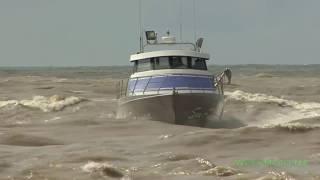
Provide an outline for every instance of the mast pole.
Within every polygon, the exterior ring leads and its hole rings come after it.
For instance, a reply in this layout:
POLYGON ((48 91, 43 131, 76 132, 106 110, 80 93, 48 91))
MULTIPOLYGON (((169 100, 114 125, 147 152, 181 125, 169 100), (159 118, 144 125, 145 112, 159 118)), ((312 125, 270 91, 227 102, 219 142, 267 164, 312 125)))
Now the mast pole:
POLYGON ((180 18, 179 16, 180 20, 180 42, 182 42, 182 0, 179 1, 180 9, 180 13, 179 11, 180 14, 180 18))
POLYGON ((196 20, 196 5, 195 0, 193 0, 193 11, 194 25, 194 43, 196 41, 197 35, 196 20))
POLYGON ((140 52, 143 52, 144 50, 143 46, 143 42, 142 27, 142 12, 141 14, 142 9, 142 7, 141 9, 142 4, 141 0, 139 0, 139 28, 140 42, 140 52))

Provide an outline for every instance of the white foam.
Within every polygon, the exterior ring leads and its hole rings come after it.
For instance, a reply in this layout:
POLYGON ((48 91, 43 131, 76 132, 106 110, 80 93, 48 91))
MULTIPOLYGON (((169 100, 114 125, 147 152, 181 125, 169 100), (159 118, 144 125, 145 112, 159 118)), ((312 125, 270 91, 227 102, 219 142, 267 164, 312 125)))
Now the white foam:
POLYGON ((209 161, 205 159, 201 158, 197 157, 199 158, 196 158, 196 161, 202 166, 208 168, 212 168, 216 166, 209 161))
POLYGON ((91 173, 99 171, 105 167, 109 167, 110 165, 106 163, 99 163, 91 161, 89 161, 89 162, 81 167, 81 168, 84 172, 91 173))
POLYGON ((205 175, 224 176, 227 176, 240 175, 241 171, 230 167, 217 166, 215 167, 210 169, 199 173, 205 175))
MULTIPOLYGON (((98 173, 102 175, 103 176, 108 176, 114 178, 118 178, 122 180, 131 180, 131 178, 126 175, 125 175, 121 172, 119 168, 116 167, 111 164, 107 163, 101 163, 90 161, 89 162, 81 167, 82 171, 89 173, 98 173)), ((128 171, 129 173, 129 170, 128 171)))
POLYGON ((276 172, 272 171, 267 173, 269 174, 267 175, 256 179, 259 180, 271 180, 269 179, 274 180, 272 179, 279 180, 296 180, 295 178, 291 176, 286 172, 282 171, 284 172, 276 172))
POLYGON ((276 128, 286 130, 292 132, 302 132, 309 131, 315 129, 320 128, 320 126, 318 125, 310 125, 298 123, 283 123, 285 124, 272 125, 268 125, 262 128, 276 128))
POLYGON ((6 107, 9 106, 15 106, 19 104, 19 102, 15 100, 9 100, 7 101, 0 101, 0 108, 6 107))
MULTIPOLYGON (((249 93, 239 90, 237 90, 233 92, 225 92, 225 93, 228 97, 229 98, 245 102, 256 102, 261 103, 259 102, 266 103, 275 103, 282 106, 286 106, 294 108, 298 110, 306 111, 313 110, 320 110, 320 103, 312 102, 310 102, 302 103, 291 100, 288 100, 280 98, 273 96, 268 95, 259 93, 249 93)), ((320 113, 316 113, 316 117, 320 115, 320 113)))
POLYGON ((89 91, 79 90, 70 90, 71 93, 79 94, 83 94, 88 92, 89 91))
POLYGON ((164 135, 160 135, 158 138, 161 140, 162 140, 168 139, 174 136, 171 134, 162 134, 164 135))
POLYGON ((43 111, 44 112, 61 111, 63 108, 77 104, 85 100, 85 99, 78 97, 72 96, 68 97, 64 97, 56 95, 50 97, 40 96, 34 96, 33 99, 29 100, 14 100, 4 101, 0 101, 0 108, 2 108, 10 106, 17 106, 19 105, 27 107, 39 109, 43 111))

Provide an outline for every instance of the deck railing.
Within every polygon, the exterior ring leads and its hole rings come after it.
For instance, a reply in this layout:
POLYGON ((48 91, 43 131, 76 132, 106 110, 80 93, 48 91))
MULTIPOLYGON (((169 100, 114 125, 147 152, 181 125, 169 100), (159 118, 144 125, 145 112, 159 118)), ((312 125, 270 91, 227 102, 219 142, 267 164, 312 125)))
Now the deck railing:
MULTIPOLYGON (((126 96, 145 95, 150 94, 154 95, 161 94, 179 94, 179 92, 188 93, 212 93, 215 89, 218 90, 218 93, 223 95, 224 93, 223 87, 224 77, 224 73, 221 73, 216 76, 215 76, 214 81, 212 81, 214 89, 206 88, 200 88, 182 87, 162 88, 160 84, 159 88, 149 89, 146 91, 152 76, 145 77, 143 78, 147 78, 150 77, 148 81, 143 90, 136 91, 136 83, 134 86, 133 90, 131 91, 128 90, 128 85, 129 79, 120 80, 117 86, 118 91, 117 98, 126 97, 126 96)), ((172 75, 167 75, 166 78, 172 75)))
POLYGON ((220 94, 224 95, 224 86, 223 88, 224 83, 225 73, 223 72, 215 76, 216 78, 215 77, 215 82, 214 86, 218 89, 219 93, 220 94))

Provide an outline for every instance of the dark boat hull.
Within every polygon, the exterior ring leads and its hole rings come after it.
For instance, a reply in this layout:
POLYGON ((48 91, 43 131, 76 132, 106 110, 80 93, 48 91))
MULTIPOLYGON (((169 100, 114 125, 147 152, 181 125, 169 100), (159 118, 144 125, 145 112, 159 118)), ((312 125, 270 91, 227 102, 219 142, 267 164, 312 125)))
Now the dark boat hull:
POLYGON ((203 126, 206 124, 209 119, 220 119, 222 115, 223 111, 223 96, 218 94, 208 93, 187 93, 185 94, 154 95, 148 95, 134 96, 124 97, 119 99, 119 105, 117 115, 118 118, 132 118, 147 117, 153 120, 176 124, 186 125, 203 126))

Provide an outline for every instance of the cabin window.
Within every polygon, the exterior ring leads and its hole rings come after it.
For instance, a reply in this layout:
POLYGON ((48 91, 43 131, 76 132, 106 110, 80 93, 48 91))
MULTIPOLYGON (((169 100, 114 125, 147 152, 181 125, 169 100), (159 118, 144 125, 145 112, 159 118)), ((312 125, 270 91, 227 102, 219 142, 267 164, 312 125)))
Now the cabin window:
POLYGON ((141 59, 143 60, 139 60, 135 62, 136 70, 136 72, 140 72, 152 70, 153 69, 151 63, 150 59, 141 59))
POLYGON ((207 68, 206 64, 205 59, 201 58, 192 58, 191 61, 191 68, 194 69, 203 70, 207 70, 207 68))
POLYGON ((155 58, 155 68, 153 69, 170 69, 169 58, 170 57, 158 57, 160 58, 155 58))
POLYGON ((170 62, 172 70, 173 69, 185 69, 189 68, 188 63, 188 58, 186 57, 171 57, 170 62))
POLYGON ((133 71, 136 72, 140 72, 152 70, 169 69, 192 69, 203 70, 207 70, 206 61, 204 58, 189 57, 181 56, 174 56, 170 57, 162 57, 152 58, 137 60, 134 63, 134 67, 133 71))

